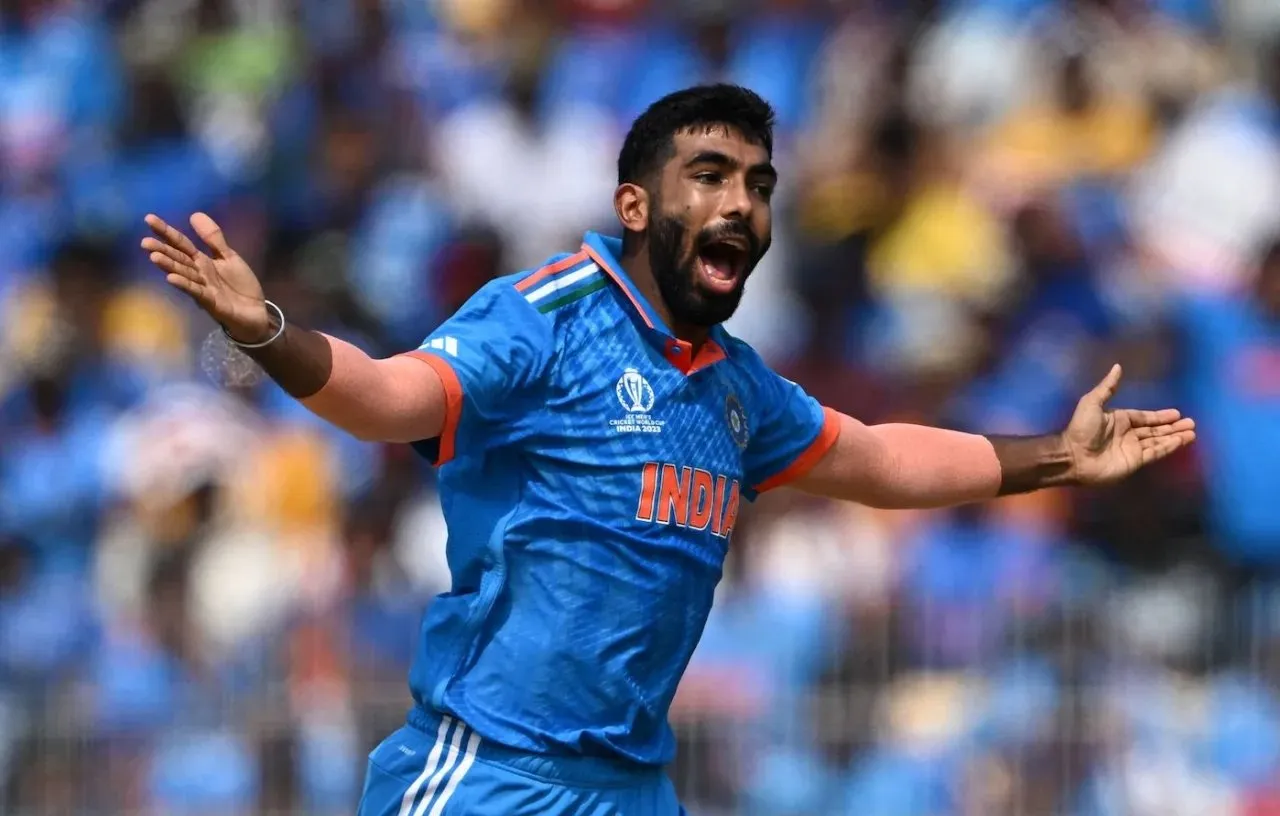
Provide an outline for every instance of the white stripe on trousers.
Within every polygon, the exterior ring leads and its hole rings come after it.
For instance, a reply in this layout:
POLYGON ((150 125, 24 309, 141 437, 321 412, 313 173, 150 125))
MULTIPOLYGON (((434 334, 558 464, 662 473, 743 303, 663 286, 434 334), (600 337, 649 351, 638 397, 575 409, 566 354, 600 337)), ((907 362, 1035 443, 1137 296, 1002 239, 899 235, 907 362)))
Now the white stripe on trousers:
POLYGON ((441 721, 434 744, 429 754, 423 771, 415 780, 404 794, 398 816, 409 816, 412 810, 417 793, 427 779, 435 770, 440 758, 448 730, 453 721, 450 717, 444 716, 441 721))
POLYGON ((463 723, 445 715, 437 732, 436 740, 429 754, 423 771, 415 780, 403 796, 399 816, 423 816, 439 790, 440 794, 428 816, 441 816, 445 807, 474 762, 481 738, 463 723), (419 791, 425 783, 426 789, 415 810, 413 806, 419 791), (456 764, 456 769, 441 791, 439 787, 456 764), (465 750, 458 751, 465 733, 467 737, 465 750), (445 754, 446 741, 450 728, 454 728, 452 736, 449 740, 445 754))
MULTIPOLYGON (((456 771, 449 781, 440 798, 430 812, 428 816, 441 816, 446 805, 469 770, 475 759, 476 753, 480 743, 480 736, 472 731, 468 738, 464 756, 456 771)), ((423 801, 424 805, 431 795, 429 794, 423 801)))

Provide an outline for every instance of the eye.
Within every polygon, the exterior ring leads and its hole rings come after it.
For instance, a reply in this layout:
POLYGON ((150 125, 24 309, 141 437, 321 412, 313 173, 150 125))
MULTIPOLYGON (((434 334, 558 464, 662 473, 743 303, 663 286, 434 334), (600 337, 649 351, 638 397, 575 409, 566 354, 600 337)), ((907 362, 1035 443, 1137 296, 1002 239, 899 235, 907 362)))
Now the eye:
POLYGON ((713 185, 720 184, 723 180, 723 176, 719 173, 712 171, 703 171, 694 176, 695 180, 705 184, 713 185))
POLYGON ((774 185, 769 183, 758 183, 752 186, 753 191, 757 193, 761 198, 767 201, 771 199, 775 189, 774 185))

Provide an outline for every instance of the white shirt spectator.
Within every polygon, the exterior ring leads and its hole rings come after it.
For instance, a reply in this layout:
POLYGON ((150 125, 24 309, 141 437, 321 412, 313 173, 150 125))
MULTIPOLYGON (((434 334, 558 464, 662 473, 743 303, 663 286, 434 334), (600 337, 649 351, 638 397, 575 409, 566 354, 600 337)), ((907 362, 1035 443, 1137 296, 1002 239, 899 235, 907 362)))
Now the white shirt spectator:
POLYGON ((504 100, 471 103, 447 116, 440 124, 433 143, 436 167, 445 182, 448 199, 463 219, 478 219, 500 230, 510 251, 509 268, 534 268, 555 253, 575 250, 583 232, 608 221, 616 173, 617 140, 614 126, 605 112, 582 108, 537 127, 504 100))
POLYGON ((1190 115, 1136 181, 1133 193, 1133 226, 1139 246, 1154 256, 1174 284, 1186 288, 1222 290, 1242 285, 1263 245, 1280 227, 1280 142, 1273 127, 1280 117, 1263 99, 1242 91, 1228 91, 1209 100, 1190 115))

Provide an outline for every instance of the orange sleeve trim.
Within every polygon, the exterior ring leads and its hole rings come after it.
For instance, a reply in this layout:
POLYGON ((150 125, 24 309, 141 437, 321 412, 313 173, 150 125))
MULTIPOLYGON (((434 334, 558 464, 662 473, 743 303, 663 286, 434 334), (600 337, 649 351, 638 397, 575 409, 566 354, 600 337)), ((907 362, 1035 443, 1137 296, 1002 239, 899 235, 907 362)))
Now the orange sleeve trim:
POLYGON ((838 439, 840 432, 840 414, 834 410, 823 406, 824 420, 822 429, 813 443, 795 458, 791 464, 782 471, 754 488, 757 493, 762 493, 785 485, 805 475, 830 449, 838 439))
POLYGON ((453 367, 443 358, 425 351, 417 350, 404 353, 407 356, 415 358, 426 363, 437 373, 444 387, 446 399, 446 411, 444 424, 439 439, 439 449, 435 466, 442 466, 454 458, 457 431, 463 404, 463 393, 460 381, 453 367))

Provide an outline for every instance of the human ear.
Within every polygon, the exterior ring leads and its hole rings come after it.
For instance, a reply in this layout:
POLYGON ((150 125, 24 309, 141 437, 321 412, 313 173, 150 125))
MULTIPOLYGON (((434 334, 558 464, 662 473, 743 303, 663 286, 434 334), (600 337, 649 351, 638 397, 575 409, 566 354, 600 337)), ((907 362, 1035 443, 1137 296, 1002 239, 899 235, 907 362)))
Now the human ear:
POLYGON ((648 191, 642 186, 632 183, 623 183, 615 190, 614 199, 615 212, 623 227, 630 232, 642 233, 647 230, 650 213, 650 197, 648 191))

